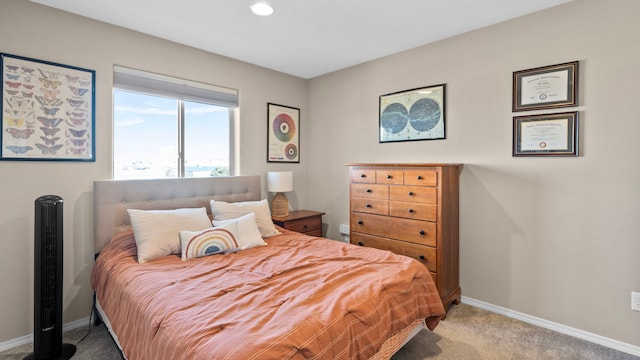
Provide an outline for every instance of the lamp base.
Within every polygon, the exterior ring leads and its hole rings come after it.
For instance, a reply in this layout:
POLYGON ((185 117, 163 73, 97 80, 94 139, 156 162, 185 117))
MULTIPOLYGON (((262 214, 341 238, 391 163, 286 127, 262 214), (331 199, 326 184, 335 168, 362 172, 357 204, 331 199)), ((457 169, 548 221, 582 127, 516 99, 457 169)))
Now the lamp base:
POLYGON ((284 193, 279 192, 274 195, 272 201, 272 206, 271 213, 272 211, 272 216, 276 216, 280 217, 289 215, 288 205, 288 201, 284 193))

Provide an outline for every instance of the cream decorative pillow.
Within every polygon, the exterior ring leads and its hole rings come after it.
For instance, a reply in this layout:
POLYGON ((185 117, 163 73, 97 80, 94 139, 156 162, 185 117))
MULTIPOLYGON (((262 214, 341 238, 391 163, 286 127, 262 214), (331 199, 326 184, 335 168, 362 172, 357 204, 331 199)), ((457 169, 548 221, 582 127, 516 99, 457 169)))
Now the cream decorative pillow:
POLYGON ((234 222, 225 225, 206 229, 198 232, 186 231, 180 231, 179 234, 182 251, 182 260, 186 260, 190 258, 196 258, 210 255, 236 251, 240 249, 237 232, 237 226, 234 222))
POLYGON ((128 209, 137 248, 139 263, 144 263, 156 258, 172 254, 179 254, 181 249, 179 231, 184 230, 189 230, 194 231, 207 229, 211 226, 209 220, 205 207, 201 208, 187 208, 171 210, 146 210, 128 209))
POLYGON ((234 219, 224 220, 213 220, 212 224, 216 227, 219 226, 224 226, 228 224, 235 224, 238 236, 239 248, 243 250, 256 246, 266 245, 259 230, 256 222, 255 213, 250 213, 234 219))
POLYGON ((221 201, 212 200, 210 201, 211 211, 214 217, 214 220, 227 220, 237 218, 252 212, 255 213, 256 222, 262 236, 263 237, 268 237, 278 235, 280 233, 275 227, 271 218, 271 215, 268 203, 266 199, 258 201, 253 201, 229 203, 221 201))

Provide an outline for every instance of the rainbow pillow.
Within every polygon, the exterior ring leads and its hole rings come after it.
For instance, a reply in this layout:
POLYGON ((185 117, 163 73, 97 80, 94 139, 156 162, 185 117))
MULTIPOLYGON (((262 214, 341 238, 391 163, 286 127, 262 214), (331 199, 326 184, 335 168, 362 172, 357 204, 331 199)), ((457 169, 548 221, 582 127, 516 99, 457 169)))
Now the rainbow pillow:
POLYGON ((196 232, 188 231, 179 231, 182 253, 182 260, 186 260, 190 258, 196 258, 216 254, 226 253, 236 251, 240 249, 237 232, 237 227, 234 223, 221 226, 215 227, 196 232))

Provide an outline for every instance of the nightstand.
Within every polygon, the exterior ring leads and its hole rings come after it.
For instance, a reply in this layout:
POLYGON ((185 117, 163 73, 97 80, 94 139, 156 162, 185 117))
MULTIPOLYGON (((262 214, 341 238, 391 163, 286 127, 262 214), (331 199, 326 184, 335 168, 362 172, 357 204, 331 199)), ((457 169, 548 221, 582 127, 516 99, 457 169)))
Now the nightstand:
POLYGON ((272 216, 272 221, 277 225, 288 230, 299 232, 312 236, 322 236, 322 216, 326 213, 306 210, 299 210, 297 211, 291 211, 288 216, 272 216))

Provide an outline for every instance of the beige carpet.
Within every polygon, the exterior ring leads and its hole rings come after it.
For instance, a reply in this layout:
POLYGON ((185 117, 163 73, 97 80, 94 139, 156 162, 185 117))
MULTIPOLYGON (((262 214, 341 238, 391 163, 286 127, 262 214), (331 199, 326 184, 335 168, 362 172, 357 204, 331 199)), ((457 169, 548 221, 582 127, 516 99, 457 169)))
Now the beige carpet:
MULTIPOLYGON (((446 320, 441 322, 434 332, 423 330, 394 356, 392 360, 422 360, 426 359, 447 360, 502 360, 531 359, 552 360, 556 359, 571 360, 640 360, 640 358, 568 336, 563 335, 464 304, 451 307, 446 320)), ((89 331, 86 327, 65 333, 65 342, 77 344, 77 351, 73 359, 84 360, 122 360, 120 353, 103 326, 92 328, 86 339, 77 343, 89 331)), ((21 360, 32 351, 31 343, 0 353, 0 360, 21 360)))

